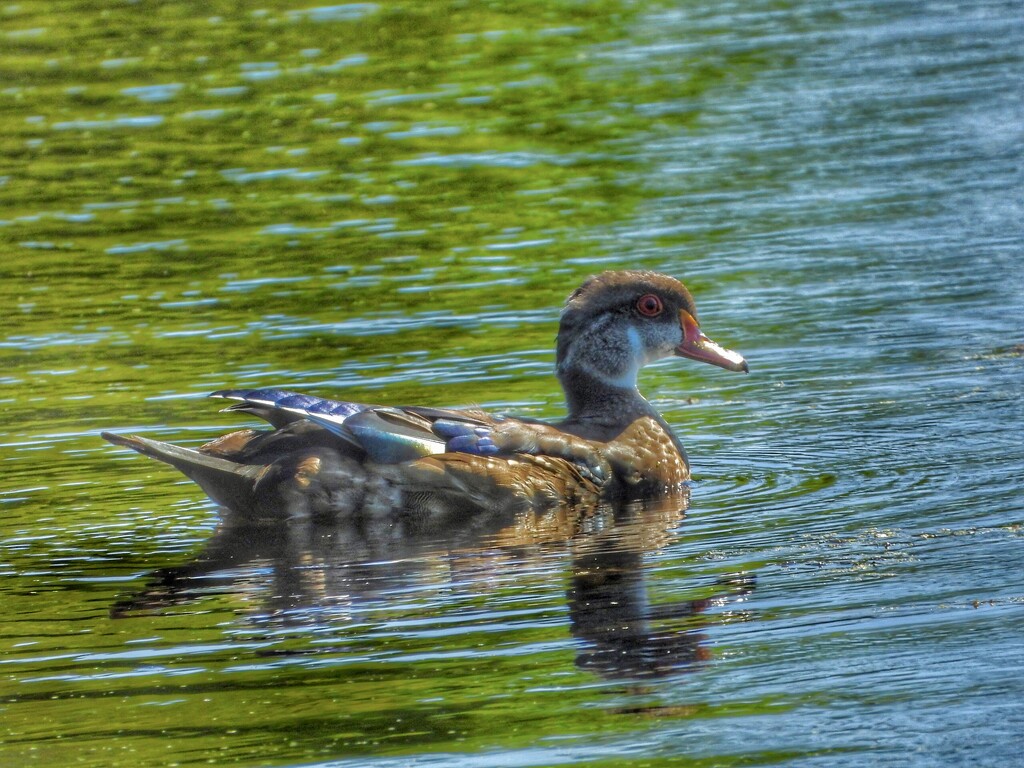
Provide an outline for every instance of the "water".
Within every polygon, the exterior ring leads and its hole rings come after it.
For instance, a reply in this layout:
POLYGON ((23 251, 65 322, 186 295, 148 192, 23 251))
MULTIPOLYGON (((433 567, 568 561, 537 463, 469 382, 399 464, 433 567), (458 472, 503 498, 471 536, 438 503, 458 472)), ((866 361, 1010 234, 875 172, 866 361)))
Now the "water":
POLYGON ((1024 27, 1018 3, 774 3, 373 3, 312 7, 290 5, 25 3, 0 7, 0 243, 0 404, 0 574, 0 761, 5 765, 595 765, 1003 766, 1015 763, 1023 744, 1022 448, 1024 27), (555 418, 562 407, 551 369, 557 306, 584 276, 604 267, 658 268, 688 281, 709 334, 748 356, 750 377, 670 361, 647 370, 641 384, 686 443, 696 473, 689 497, 484 535, 392 546, 318 529, 290 541, 271 531, 218 530, 218 511, 175 472, 101 443, 99 430, 124 427, 192 445, 238 424, 202 397, 218 387, 278 385, 381 402, 484 406, 555 418))

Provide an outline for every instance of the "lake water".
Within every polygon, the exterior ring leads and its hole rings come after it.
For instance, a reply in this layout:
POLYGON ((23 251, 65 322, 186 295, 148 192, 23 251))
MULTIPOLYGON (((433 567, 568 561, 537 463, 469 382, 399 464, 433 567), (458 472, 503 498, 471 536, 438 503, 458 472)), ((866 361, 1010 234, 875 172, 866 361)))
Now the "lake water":
POLYGON ((111 766, 739 766, 1009 766, 1024 748, 1024 439, 1024 19, 1019 2, 705 2, 385 2, 319 6, 287 2, 60 3, 29 0, 0 7, 0 607, 0 764, 111 766), (101 442, 99 431, 122 428, 192 446, 241 424, 203 397, 219 387, 277 386, 376 402, 482 406, 545 418, 562 413, 552 349, 560 302, 587 274, 606 268, 657 268, 687 281, 709 335, 747 355, 749 377, 675 360, 648 368, 640 386, 676 428, 695 465, 689 496, 486 536, 388 545, 317 528, 289 538, 277 531, 218 528, 219 510, 172 470, 101 442))

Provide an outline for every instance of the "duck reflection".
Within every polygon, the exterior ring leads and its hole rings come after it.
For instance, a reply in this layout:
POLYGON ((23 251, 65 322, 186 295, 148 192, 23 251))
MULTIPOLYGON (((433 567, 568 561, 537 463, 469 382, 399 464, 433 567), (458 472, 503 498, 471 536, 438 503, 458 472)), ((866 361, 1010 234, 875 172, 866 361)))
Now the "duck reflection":
POLYGON ((572 634, 583 644, 576 660, 578 666, 612 678, 658 677, 686 669, 708 658, 701 629, 707 622, 701 615, 709 607, 746 594, 753 588, 754 580, 750 574, 738 574, 721 579, 702 590, 704 597, 651 602, 644 561, 651 551, 643 546, 642 538, 647 531, 642 521, 631 521, 578 544, 573 555, 571 584, 567 596, 572 634))
POLYGON ((702 597, 651 601, 647 581, 647 560, 672 542, 689 500, 686 490, 667 499, 585 509, 558 508, 541 515, 521 515, 506 524, 443 539, 387 540, 334 526, 273 524, 257 526, 227 517, 200 553, 184 565, 152 571, 145 588, 112 606, 112 617, 122 618, 187 604, 212 594, 235 594, 256 602, 255 615, 281 625, 317 624, 380 605, 411 589, 432 586, 447 590, 472 589, 475 593, 530 566, 551 570, 551 555, 566 554, 571 564, 567 599, 570 629, 580 646, 576 665, 610 678, 655 677, 686 669, 706 658, 701 631, 708 621, 701 614, 710 606, 747 593, 754 584, 749 577, 737 576, 693 590, 702 597))

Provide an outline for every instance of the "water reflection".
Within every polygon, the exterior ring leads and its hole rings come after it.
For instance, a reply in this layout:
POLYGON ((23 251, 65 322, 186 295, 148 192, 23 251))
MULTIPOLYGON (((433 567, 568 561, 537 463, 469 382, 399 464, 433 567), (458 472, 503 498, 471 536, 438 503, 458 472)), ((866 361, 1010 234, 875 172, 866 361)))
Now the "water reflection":
POLYGON ((585 645, 576 658, 577 665, 609 677, 656 677, 686 669, 709 658, 700 629, 708 622, 701 614, 709 607, 749 593, 755 584, 753 575, 737 574, 722 578, 711 586, 712 592, 700 598, 672 600, 656 603, 650 601, 644 557, 645 551, 633 534, 640 533, 633 524, 624 525, 624 533, 614 529, 581 542, 574 553, 572 564, 572 585, 567 594, 572 633, 585 645))
MULTIPOLYGON (((587 508, 560 508, 541 515, 521 515, 490 531, 454 532, 445 538, 393 541, 344 526, 271 524, 257 525, 228 516, 196 557, 179 566, 152 571, 144 588, 112 606, 113 618, 126 618, 188 605, 215 594, 257 594, 255 616, 260 622, 299 629, 352 619, 353 614, 408 599, 409 593, 430 585, 440 590, 483 592, 494 589, 508 575, 541 569, 557 580, 568 563, 566 599, 570 632, 579 644, 576 666, 608 678, 652 678, 687 669, 708 658, 701 630, 707 625, 706 608, 743 596, 753 588, 753 577, 745 574, 730 575, 712 584, 694 585, 685 598, 651 600, 647 560, 674 541, 689 500, 688 490, 667 499, 587 508)), ((502 621, 499 610, 489 620, 502 621)))

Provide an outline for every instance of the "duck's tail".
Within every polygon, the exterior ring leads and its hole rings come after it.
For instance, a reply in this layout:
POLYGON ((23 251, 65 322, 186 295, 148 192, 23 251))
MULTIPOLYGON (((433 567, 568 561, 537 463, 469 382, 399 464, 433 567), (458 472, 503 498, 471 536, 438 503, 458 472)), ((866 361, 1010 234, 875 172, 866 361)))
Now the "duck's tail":
POLYGON ((265 470, 264 466, 243 464, 203 453, 199 451, 138 436, 102 432, 101 437, 113 444, 130 448, 140 453, 173 466, 199 485, 208 496, 219 504, 234 509, 242 509, 252 504, 256 484, 261 474, 265 470))

